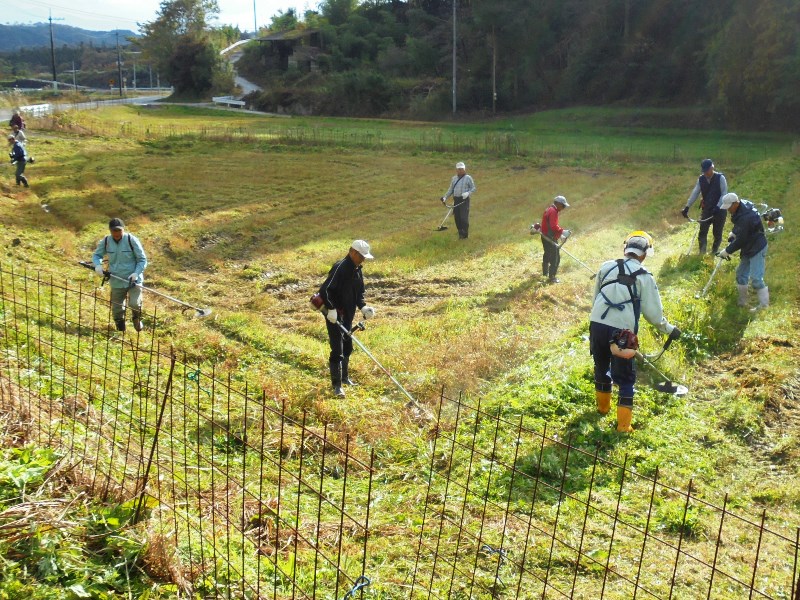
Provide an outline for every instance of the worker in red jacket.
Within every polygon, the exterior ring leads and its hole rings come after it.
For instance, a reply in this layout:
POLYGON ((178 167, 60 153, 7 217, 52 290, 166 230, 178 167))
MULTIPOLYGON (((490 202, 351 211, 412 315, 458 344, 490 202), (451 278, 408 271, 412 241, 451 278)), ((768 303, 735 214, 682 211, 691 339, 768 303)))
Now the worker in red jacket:
POLYGON ((560 253, 558 243, 561 239, 565 240, 572 232, 559 227, 559 213, 570 206, 564 196, 559 195, 554 198, 553 202, 545 211, 542 218, 541 233, 544 254, 542 263, 543 275, 548 278, 549 283, 558 283, 557 272, 560 262, 560 253))

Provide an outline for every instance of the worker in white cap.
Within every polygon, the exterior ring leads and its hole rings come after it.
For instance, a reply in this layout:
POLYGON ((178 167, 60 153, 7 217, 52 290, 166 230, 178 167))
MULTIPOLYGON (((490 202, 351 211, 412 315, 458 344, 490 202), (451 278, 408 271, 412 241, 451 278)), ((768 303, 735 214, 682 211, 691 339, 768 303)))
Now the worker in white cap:
POLYGON ((471 195, 476 191, 476 187, 471 176, 466 173, 466 167, 464 162, 459 162, 455 164, 456 174, 452 177, 450 185, 447 191, 441 198, 442 203, 446 203, 447 199, 451 196, 453 197, 453 211, 456 225, 459 235, 459 239, 465 239, 468 237, 470 200, 471 195))
POLYGON ((331 380, 334 395, 344 397, 343 385, 355 385, 349 374, 349 361, 353 348, 352 338, 342 330, 351 331, 356 309, 360 310, 364 319, 372 318, 376 312, 374 308, 366 305, 362 266, 365 260, 370 260, 374 258, 370 250, 370 246, 365 240, 354 240, 346 256, 332 266, 325 281, 319 289, 319 294, 324 304, 322 310, 326 316, 326 323, 330 346, 329 364, 331 380))

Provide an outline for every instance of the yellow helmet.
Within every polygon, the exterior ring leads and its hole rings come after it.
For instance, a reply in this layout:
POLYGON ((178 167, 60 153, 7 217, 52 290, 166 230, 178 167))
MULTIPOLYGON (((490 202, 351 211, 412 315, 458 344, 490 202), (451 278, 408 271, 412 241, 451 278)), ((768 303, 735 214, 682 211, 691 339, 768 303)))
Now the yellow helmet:
POLYGON ((652 256, 654 253, 654 245, 652 236, 646 232, 641 230, 631 232, 625 239, 624 244, 624 254, 633 253, 641 257, 645 256, 652 256))

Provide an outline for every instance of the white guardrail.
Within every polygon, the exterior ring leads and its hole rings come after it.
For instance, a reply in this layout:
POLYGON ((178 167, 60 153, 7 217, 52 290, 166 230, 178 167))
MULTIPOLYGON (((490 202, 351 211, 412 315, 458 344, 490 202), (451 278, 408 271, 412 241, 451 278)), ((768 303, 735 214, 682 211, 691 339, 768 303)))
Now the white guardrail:
POLYGON ((242 100, 238 100, 231 96, 222 96, 220 97, 212 97, 212 101, 216 104, 231 106, 244 107, 246 106, 246 102, 242 100))
POLYGON ((20 112, 27 116, 36 117, 44 116, 52 113, 54 111, 50 103, 46 103, 44 104, 39 104, 23 106, 19 107, 20 112))

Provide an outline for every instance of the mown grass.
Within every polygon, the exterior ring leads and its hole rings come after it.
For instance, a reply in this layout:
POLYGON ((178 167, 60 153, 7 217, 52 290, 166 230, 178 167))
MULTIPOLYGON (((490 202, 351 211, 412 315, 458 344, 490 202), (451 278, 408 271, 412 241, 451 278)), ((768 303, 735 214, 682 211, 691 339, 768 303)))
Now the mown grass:
MULTIPOLYGON (((403 415, 402 398, 374 364, 357 351, 351 366, 361 383, 343 401, 330 397, 326 378, 327 344, 320 316, 310 311, 308 298, 355 237, 370 240, 376 260, 365 265, 369 301, 380 311, 360 338, 419 400, 432 406, 440 389, 482 398, 485 407, 537 430, 545 426, 591 452, 599 445, 608 459, 621 464, 627 455, 638 470, 683 487, 692 478, 700 494, 718 503, 725 492, 748 515, 765 508, 790 529, 800 521, 800 494, 794 484, 798 472, 800 411, 796 405, 798 288, 795 267, 799 160, 786 136, 645 129, 631 129, 624 114, 571 110, 497 122, 441 125, 329 119, 281 119, 179 108, 150 110, 118 107, 76 118, 85 130, 129 123, 227 131, 299 127, 379 132, 383 140, 402 140, 435 129, 464 140, 491 131, 514 131, 565 151, 558 159, 529 156, 398 151, 391 143, 369 152, 342 135, 336 147, 271 145, 266 140, 189 137, 137 141, 130 137, 100 137, 41 131, 31 137, 38 163, 30 169, 31 191, 19 191, 4 183, 0 237, 8 261, 90 286, 93 275, 73 264, 89 257, 110 216, 120 216, 143 241, 150 259, 146 283, 193 304, 214 308, 211 320, 187 320, 153 297, 160 308, 159 333, 201 365, 214 365, 311 413, 320 423, 336 423, 378 449, 380 466, 397 470, 398 488, 389 521, 414 513, 421 481, 406 475, 427 469, 426 433, 403 415), (617 436, 613 419, 596 415, 586 337, 591 285, 588 271, 563 255, 560 286, 544 286, 540 274, 541 243, 526 231, 559 192, 573 204, 561 221, 575 233, 565 248, 591 266, 617 256, 627 231, 644 228, 656 236, 656 256, 646 263, 658 276, 667 315, 685 334, 655 366, 691 389, 686 399, 663 396, 646 386, 661 377, 642 366, 632 437, 617 436), (767 274, 774 304, 768 311, 754 313, 737 308, 731 263, 723 266, 707 299, 694 299, 714 267, 711 258, 685 255, 693 229, 678 214, 695 180, 697 162, 709 154, 727 175, 732 192, 782 208, 789 229, 772 239, 767 274), (473 202, 470 239, 459 243, 453 230, 434 232, 445 213, 439 202, 457 158, 466 160, 479 189, 473 202), (642 144, 680 147, 682 153, 662 162, 621 161, 613 150, 628 141, 632 156, 642 144), (730 166, 721 160, 731 145, 738 149, 730 166)), ((659 527, 675 529, 677 507, 667 503, 658 514, 659 527)), ((644 326, 643 349, 654 353, 664 340, 644 326)), ((392 556, 391 540, 375 539, 372 553, 392 556)), ((585 489, 588 474, 575 468, 574 489, 585 489)), ((503 484, 490 481, 491 493, 503 498, 503 484)), ((557 461, 544 465, 557 478, 557 461)))

